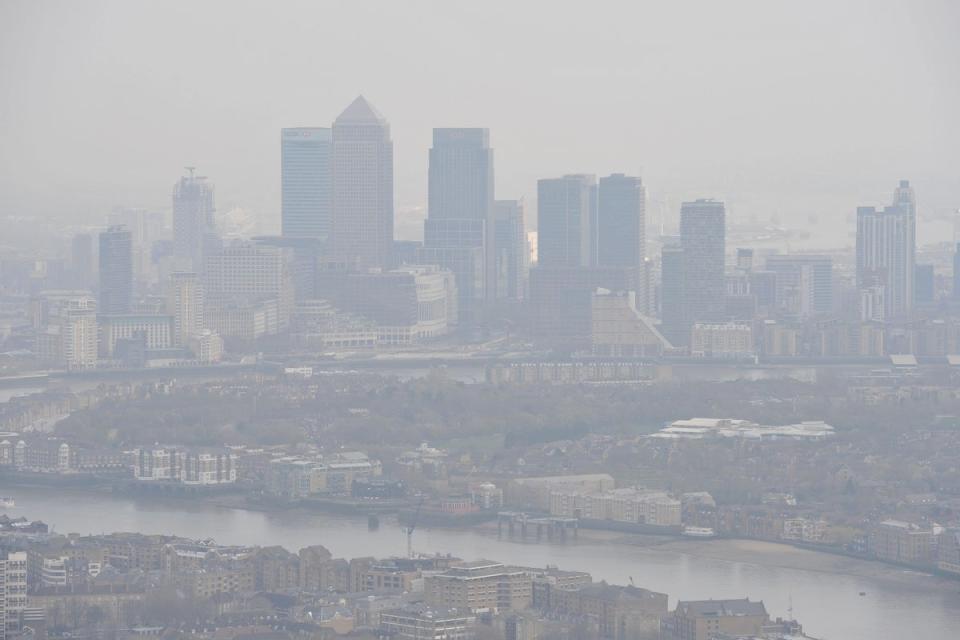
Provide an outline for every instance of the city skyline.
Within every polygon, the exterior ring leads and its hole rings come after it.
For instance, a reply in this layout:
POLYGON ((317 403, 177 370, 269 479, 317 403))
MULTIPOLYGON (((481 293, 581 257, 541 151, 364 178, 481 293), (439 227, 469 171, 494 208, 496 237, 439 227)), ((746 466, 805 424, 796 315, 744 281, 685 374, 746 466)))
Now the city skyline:
MULTIPOLYGON (((357 93, 365 93, 394 122, 398 208, 427 207, 425 153, 433 126, 486 126, 496 134, 502 198, 524 198, 534 212, 536 178, 588 170, 603 175, 618 171, 643 177, 650 193, 648 216, 675 215, 680 202, 710 196, 725 200, 732 220, 769 219, 775 212, 786 225, 807 226, 811 215, 850 245, 853 237, 837 226, 854 203, 887 201, 889 184, 906 174, 925 195, 921 221, 957 209, 955 172, 946 170, 959 134, 953 120, 960 97, 949 77, 956 44, 944 31, 957 20, 953 3, 927 2, 902 11, 891 2, 871 3, 872 23, 858 18, 858 8, 825 3, 776 10, 761 2, 723 12, 706 2, 695 5, 704 19, 689 23, 689 14, 670 7, 646 7, 640 32, 625 28, 641 9, 624 5, 611 12, 553 11, 548 26, 538 29, 543 49, 525 50, 523 33, 540 23, 534 8, 490 5, 495 25, 506 64, 491 65, 470 25, 474 15, 432 3, 411 45, 378 23, 360 36, 361 49, 353 58, 331 55, 350 46, 319 8, 303 5, 284 15, 208 2, 194 8, 187 21, 180 14, 104 1, 56 12, 45 2, 5 3, 4 75, 18 86, 0 120, 6 151, 0 159, 0 211, 96 222, 101 212, 118 204, 167 210, 167 188, 155 179, 192 163, 217 179, 221 208, 241 206, 259 217, 264 234, 279 229, 281 184, 276 165, 276 131, 283 127, 325 124, 357 93), (429 42, 450 37, 437 24, 451 24, 471 44, 452 56, 429 57, 429 42), (149 30, 157 24, 189 35, 180 50, 159 56, 160 40, 149 30), (222 75, 180 74, 205 58, 221 66, 222 75), (29 105, 36 95, 51 105, 73 101, 74 108, 56 115, 29 105), (110 15, 127 28, 100 31, 96 19, 110 15), (587 27, 573 48, 564 34, 577 23, 587 27), (133 75, 127 67, 140 61, 158 73, 133 75), (901 43, 894 51, 864 45, 884 39, 901 43), (899 92, 875 100, 876 88, 894 85, 899 92), (30 65, 14 66, 19 50, 32 53, 30 65), (759 47, 774 48, 767 61, 753 57, 759 47), (151 148, 151 154, 136 153, 128 140, 151 148), (234 39, 227 33, 256 33, 263 37, 234 39), (704 68, 704 50, 711 51, 711 74, 704 68), (128 52, 122 61, 108 54, 118 48, 128 52), (608 96, 599 118, 596 97, 608 96), (579 83, 584 89, 570 96, 570 83, 579 83), (734 147, 743 151, 734 158, 723 150, 734 147), (759 83, 744 82, 752 74, 765 79, 759 83), (870 157, 871 173, 858 169, 870 157), (211 53, 207 41, 222 45, 211 53), (326 38, 309 37, 312 28, 326 38), (254 82, 266 90, 249 91, 254 82), (134 108, 119 110, 130 99, 134 108)), ((362 23, 366 9, 343 7, 344 19, 362 23)), ((392 21, 407 25, 401 8, 385 8, 392 21)))

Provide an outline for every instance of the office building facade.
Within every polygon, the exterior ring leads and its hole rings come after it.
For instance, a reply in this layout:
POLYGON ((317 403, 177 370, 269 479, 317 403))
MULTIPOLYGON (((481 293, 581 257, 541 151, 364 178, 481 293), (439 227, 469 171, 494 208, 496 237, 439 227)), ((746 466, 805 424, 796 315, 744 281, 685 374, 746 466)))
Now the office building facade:
POLYGON ((594 175, 574 174, 552 179, 538 180, 538 211, 537 264, 543 267, 587 267, 593 264, 595 247, 594 228, 596 213, 596 181, 594 175))
POLYGON ((324 238, 329 233, 331 221, 331 165, 332 133, 330 128, 310 127, 286 128, 281 130, 281 234, 287 237, 307 237, 324 238))
POLYGON ((394 213, 393 190, 393 149, 388 121, 361 95, 353 101, 335 120, 332 130, 332 203, 329 248, 330 260, 354 269, 387 268, 392 264, 394 213))
POLYGON ((599 179, 596 224, 597 249, 594 262, 599 266, 616 266, 638 268, 645 262, 645 189, 640 178, 617 173, 599 179))

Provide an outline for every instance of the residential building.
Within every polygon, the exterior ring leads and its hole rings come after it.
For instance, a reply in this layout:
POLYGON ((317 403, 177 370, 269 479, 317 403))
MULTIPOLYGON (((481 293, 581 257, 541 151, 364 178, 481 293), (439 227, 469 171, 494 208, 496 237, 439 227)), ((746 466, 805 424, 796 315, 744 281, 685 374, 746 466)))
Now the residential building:
POLYGON ((485 610, 500 612, 526 609, 532 604, 532 580, 530 574, 519 568, 508 567, 496 562, 482 560, 462 563, 451 567, 442 573, 426 576, 424 580, 424 597, 427 604, 434 607, 447 607, 465 609, 472 611, 485 610))
POLYGON ((610 585, 604 582, 591 584, 588 580, 587 584, 574 584, 550 590, 549 606, 542 607, 554 615, 560 615, 577 620, 590 620, 595 622, 600 637, 613 639, 644 638, 659 638, 661 616, 668 614, 668 595, 633 586, 610 585))
POLYGON ((760 636, 763 626, 769 622, 769 616, 762 601, 752 602, 748 599, 727 600, 680 601, 673 612, 663 617, 661 625, 661 639, 666 640, 709 640, 720 634, 728 634, 734 636, 760 636))
POLYGON ((20 632, 23 626, 23 616, 27 606, 27 566, 28 560, 26 552, 12 552, 0 556, 0 640, 10 637, 20 632))
POLYGON ((868 537, 868 548, 877 558, 885 561, 912 564, 925 564, 934 560, 935 536, 931 529, 907 522, 895 520, 885 520, 872 528, 868 537))
POLYGON ((162 448, 148 449, 138 448, 133 451, 133 476, 138 481, 159 481, 174 482, 190 485, 214 485, 231 484, 237 481, 237 455, 223 450, 189 450, 173 448, 162 448))
POLYGON ((682 203, 680 218, 680 243, 682 251, 683 274, 682 297, 683 333, 699 322, 715 323, 724 319, 725 273, 725 205, 717 200, 700 200, 682 203))
POLYGON ((332 133, 330 128, 310 127, 281 129, 281 234, 287 237, 306 237, 325 238, 329 233, 331 221, 331 168, 332 133))
POLYGON ((740 358, 752 356, 755 352, 753 341, 752 325, 744 323, 728 322, 726 323, 695 323, 692 327, 690 349, 691 355, 699 357, 728 358, 740 358))
POLYGON ((857 287, 862 290, 872 287, 883 287, 884 316, 889 319, 903 316, 911 310, 913 303, 915 259, 916 209, 915 194, 907 181, 901 181, 894 195, 894 204, 880 209, 873 207, 858 207, 857 212, 857 287))
POLYGON ((204 320, 203 307, 204 300, 202 284, 198 274, 191 272, 174 272, 170 277, 166 287, 166 313, 173 318, 173 324, 172 345, 179 347, 187 346, 191 339, 201 334, 204 328, 204 320))
POLYGON ((332 126, 332 201, 329 252, 331 261, 353 268, 389 268, 393 262, 392 256, 394 216, 393 189, 393 149, 388 121, 362 96, 358 96, 337 118, 332 126))
POLYGON ((125 227, 115 226, 99 234, 99 312, 103 314, 126 314, 131 312, 133 304, 133 274, 131 234, 125 227))

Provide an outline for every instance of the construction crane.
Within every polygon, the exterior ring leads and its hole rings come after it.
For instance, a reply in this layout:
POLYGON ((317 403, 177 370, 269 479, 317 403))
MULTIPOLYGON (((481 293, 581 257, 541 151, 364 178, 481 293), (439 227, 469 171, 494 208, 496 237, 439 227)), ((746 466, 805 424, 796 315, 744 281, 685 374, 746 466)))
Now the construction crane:
POLYGON ((413 558, 412 537, 416 527, 424 500, 425 500, 425 496, 421 495, 415 511, 411 520, 405 530, 407 538, 407 554, 408 558, 413 558))

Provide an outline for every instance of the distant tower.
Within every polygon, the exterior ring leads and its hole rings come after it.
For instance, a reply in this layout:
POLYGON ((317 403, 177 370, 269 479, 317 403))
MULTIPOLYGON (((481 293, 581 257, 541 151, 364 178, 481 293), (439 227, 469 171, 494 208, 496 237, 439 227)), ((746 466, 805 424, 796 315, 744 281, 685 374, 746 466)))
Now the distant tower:
POLYGON ((131 313, 133 301, 133 281, 132 240, 130 231, 121 226, 114 226, 99 234, 99 297, 98 312, 105 315, 126 314, 131 313))
POLYGON ((680 346, 688 344, 690 337, 689 328, 684 320, 683 309, 684 298, 683 294, 684 270, 683 250, 680 244, 679 238, 674 237, 665 240, 661 254, 660 314, 661 322, 661 333, 675 346, 680 346))
POLYGON ((860 290, 879 288, 883 289, 884 317, 893 318, 908 314, 912 308, 914 298, 913 291, 915 283, 915 247, 916 201, 915 194, 908 181, 901 181, 894 194, 893 205, 880 209, 869 207, 858 207, 857 214, 857 285, 860 290))
POLYGON ((202 285, 198 274, 190 272, 176 272, 171 274, 166 293, 166 311, 173 319, 173 345, 180 347, 186 347, 191 338, 198 336, 202 333, 204 326, 204 316, 203 305, 204 299, 202 285))
POLYGON ((523 200, 496 200, 494 206, 494 254, 495 292, 497 298, 522 299, 526 298, 529 273, 529 245, 525 226, 523 200))
POLYGON ((423 261, 437 264, 454 273, 458 291, 461 320, 468 323, 475 318, 476 306, 481 299, 496 296, 493 248, 495 231, 493 219, 494 193, 493 152, 489 145, 489 130, 481 128, 435 128, 433 132, 433 145, 429 152, 429 189, 428 216, 424 226, 424 240, 423 261))
POLYGON ((701 199, 694 202, 684 202, 681 207, 680 230, 680 241, 683 254, 683 312, 685 324, 689 327, 698 322, 714 322, 723 319, 725 290, 725 207, 723 202, 709 199, 701 199))
POLYGON ((216 235, 214 200, 214 187, 204 176, 194 176, 194 167, 187 167, 189 175, 182 177, 174 187, 173 194, 173 248, 174 256, 189 261, 191 270, 202 270, 203 260, 205 249, 216 235))
POLYGON ((637 268, 644 264, 645 254, 645 190, 640 178, 617 173, 599 179, 596 225, 597 250, 594 262, 599 266, 613 266, 637 268))
POLYGON ((85 289, 91 287, 94 281, 94 247, 92 235, 84 233, 75 235, 72 240, 70 262, 72 279, 75 285, 85 289))
POLYGON ((575 174, 553 179, 542 179, 538 181, 538 267, 585 267, 593 264, 596 245, 594 231, 596 212, 596 178, 591 175, 575 174))
POLYGON ((952 292, 954 301, 960 301, 960 241, 956 245, 955 252, 953 258, 953 286, 952 292))
POLYGON ((288 237, 326 237, 330 230, 331 216, 331 157, 332 135, 330 128, 305 127, 301 128, 286 128, 281 130, 281 187, 282 193, 281 234, 288 237))
POLYGON ((353 101, 334 121, 332 131, 332 208, 330 253, 333 260, 353 268, 386 268, 391 267, 394 218, 393 187, 393 149, 388 121, 361 95, 353 101))

